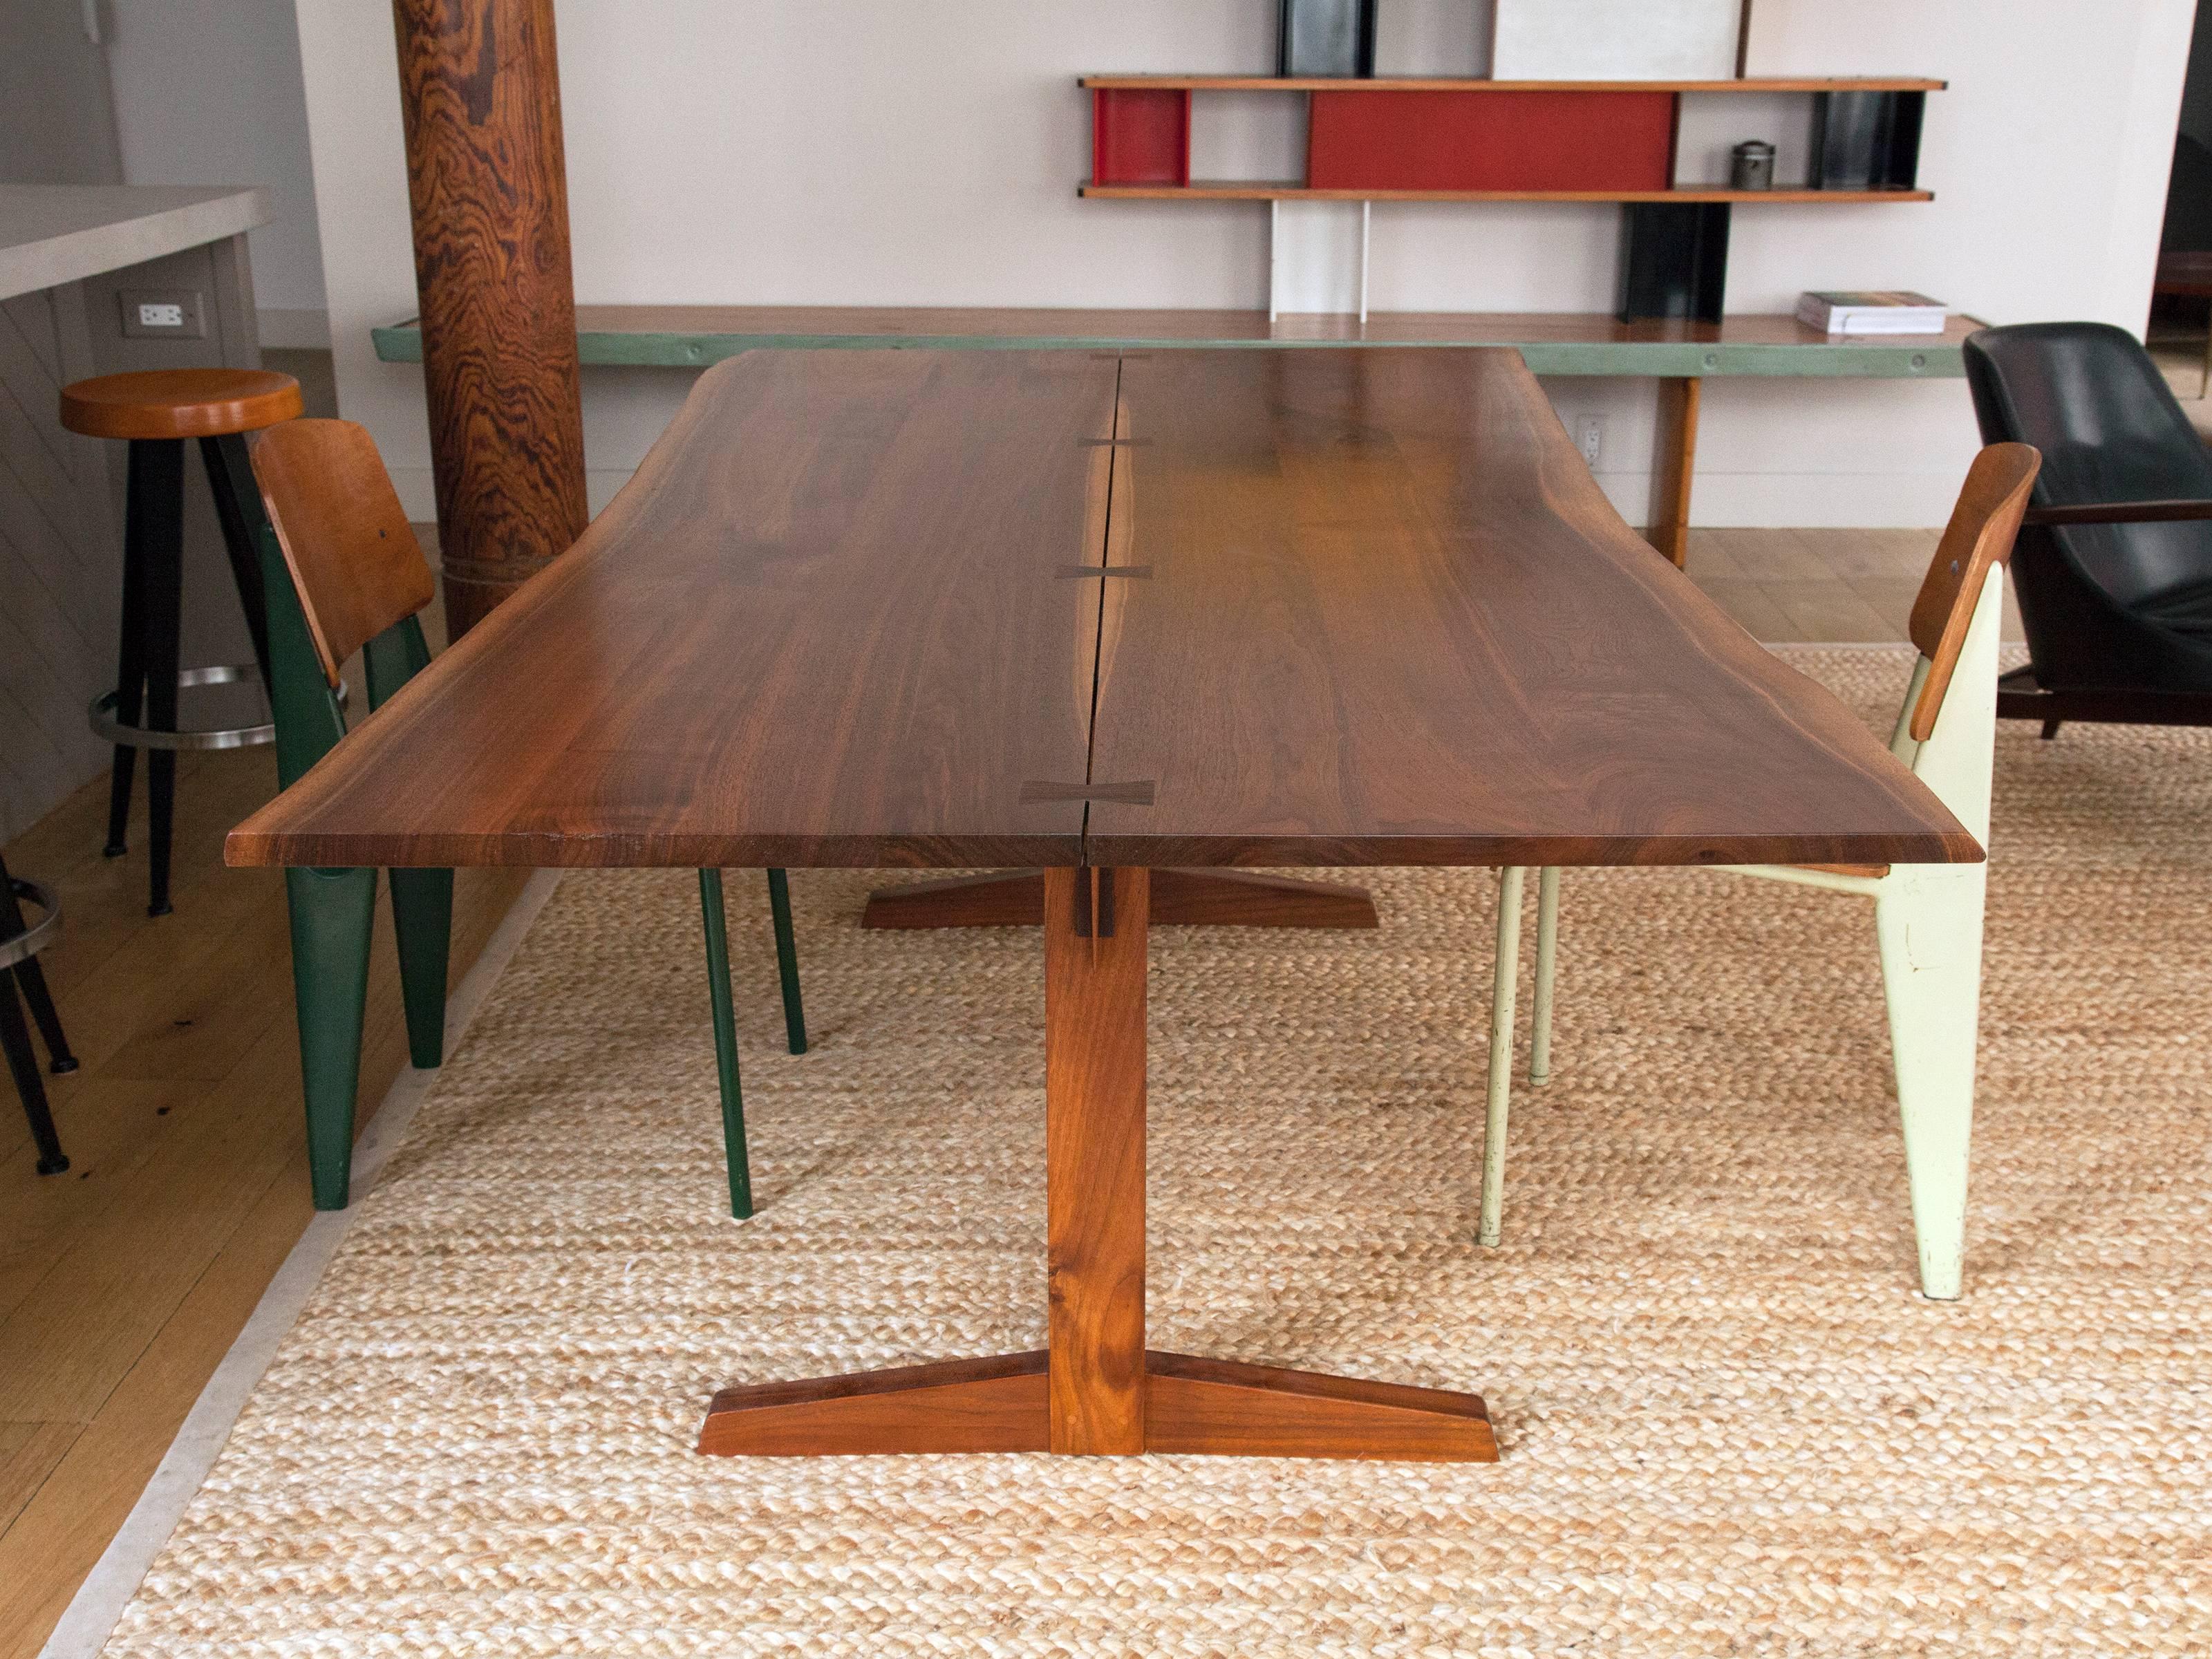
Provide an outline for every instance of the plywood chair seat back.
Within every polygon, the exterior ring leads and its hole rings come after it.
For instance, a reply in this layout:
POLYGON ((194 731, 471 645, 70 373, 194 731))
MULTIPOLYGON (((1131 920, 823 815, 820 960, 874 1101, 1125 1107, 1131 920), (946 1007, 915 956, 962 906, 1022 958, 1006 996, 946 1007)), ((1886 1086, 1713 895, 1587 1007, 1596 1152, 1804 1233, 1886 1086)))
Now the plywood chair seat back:
POLYGON ((252 466, 326 680, 335 688, 343 663, 377 636, 420 611, 434 596, 432 574, 370 434, 356 423, 332 419, 301 419, 270 428, 252 447, 252 466))
POLYGON ((2041 463, 2039 451, 2025 444, 2002 443, 1985 447, 1975 459, 1909 617, 1908 633, 1920 655, 1891 746, 1978 838, 1987 842, 1996 719, 1996 662, 2001 624, 2003 576, 2041 463))
POLYGON ((2008 563, 2040 463, 2039 453, 2029 445, 2008 442, 1989 445, 1976 456, 1911 612, 1908 635, 1930 665, 1911 713, 1910 731, 1914 740, 1924 743, 1931 736, 1954 673, 1984 581, 1993 568, 2008 563))

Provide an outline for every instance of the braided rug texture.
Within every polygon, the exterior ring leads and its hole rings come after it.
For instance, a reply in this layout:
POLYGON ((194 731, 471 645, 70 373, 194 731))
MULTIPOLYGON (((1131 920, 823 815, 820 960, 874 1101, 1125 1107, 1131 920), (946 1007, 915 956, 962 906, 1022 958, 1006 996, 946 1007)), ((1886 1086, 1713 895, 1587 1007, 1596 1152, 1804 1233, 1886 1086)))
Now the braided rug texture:
MULTIPOLYGON (((2010 725, 2000 756, 1966 1300, 1920 1299, 1870 913, 1864 901, 1695 872, 1571 872, 1566 883, 1555 1082, 1516 1091, 1503 1249, 1473 1245, 1495 878, 1485 872, 1372 872, 1383 926, 1371 934, 1158 930, 1152 978, 1150 1291, 1154 1346, 1483 1392, 1499 1426, 1503 1462, 1476 1468, 1172 1458, 702 1459, 690 1448, 716 1387, 1042 1346, 1042 947, 1034 931, 862 934, 867 872, 793 872, 814 1054, 783 1054, 763 883, 732 877, 732 946, 759 1215, 727 1219, 695 881, 683 872, 568 878, 443 1077, 110 1644, 110 1655, 2021 1655, 2202 1654, 2212 1649, 2212 966, 2204 959, 2212 732, 2075 726, 2051 745, 2010 725)), ((1790 654, 1886 729, 1910 661, 1900 651, 1832 648, 1790 654)))

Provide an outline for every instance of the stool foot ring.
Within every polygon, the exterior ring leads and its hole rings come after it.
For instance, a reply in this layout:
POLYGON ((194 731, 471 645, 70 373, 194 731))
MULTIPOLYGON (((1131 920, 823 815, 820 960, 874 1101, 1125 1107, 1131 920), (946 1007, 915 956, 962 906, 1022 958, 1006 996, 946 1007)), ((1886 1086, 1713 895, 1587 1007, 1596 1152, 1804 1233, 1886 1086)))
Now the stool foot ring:
MULTIPOLYGON (((118 694, 112 690, 94 697, 88 708, 88 723, 95 735, 118 747, 161 750, 218 750, 258 745, 274 742, 274 723, 265 721, 249 726, 170 732, 149 729, 122 720, 117 714, 118 694)), ((179 691, 215 685, 261 683, 258 670, 250 665, 223 665, 182 670, 176 676, 179 691)), ((123 847, 112 840, 105 849, 110 857, 121 854, 123 847)))

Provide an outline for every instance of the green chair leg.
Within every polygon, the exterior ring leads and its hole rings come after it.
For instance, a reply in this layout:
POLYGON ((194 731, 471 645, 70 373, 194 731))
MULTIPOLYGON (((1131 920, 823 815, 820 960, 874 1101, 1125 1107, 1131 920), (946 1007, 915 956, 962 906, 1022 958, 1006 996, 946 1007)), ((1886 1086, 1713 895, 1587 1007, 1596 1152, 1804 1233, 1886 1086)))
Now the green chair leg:
POLYGON ((1557 949, 1560 872, 1555 866, 1540 869, 1539 881, 1536 979, 1532 1001, 1532 1041, 1528 1076, 1532 1084, 1541 1085, 1549 1081, 1551 1071, 1551 1044, 1557 949))
POLYGON ((411 1064, 421 1069, 436 1068, 442 1062, 453 881, 451 869, 394 869, 388 875, 411 1064))
POLYGON ((1522 915, 1525 869, 1508 866, 1501 871, 1487 1078, 1486 1111, 1478 1243, 1492 1248, 1500 1243, 1503 1180, 1512 1062, 1522 915))
POLYGON ((767 873, 789 1053, 797 1056, 807 1053, 808 1044, 796 951, 787 872, 781 868, 770 868, 767 873))
POLYGON ((317 1210, 341 1210, 347 1206, 376 881, 375 869, 320 870, 295 868, 286 872, 313 1200, 317 1210))
POLYGON ((699 874, 706 955, 721 1103, 732 1215, 739 1220, 750 1218, 753 1212, 728 955, 723 890, 720 870, 702 868, 699 874))

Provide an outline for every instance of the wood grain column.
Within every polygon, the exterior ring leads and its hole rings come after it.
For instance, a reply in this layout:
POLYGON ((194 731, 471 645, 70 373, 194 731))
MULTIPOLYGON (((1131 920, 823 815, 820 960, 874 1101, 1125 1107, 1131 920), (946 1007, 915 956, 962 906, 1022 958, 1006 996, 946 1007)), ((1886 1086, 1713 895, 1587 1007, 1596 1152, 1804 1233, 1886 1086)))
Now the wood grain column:
POLYGON ((1661 380, 1647 539, 1680 568, 1686 562, 1702 381, 1698 378, 1661 380))
POLYGON ((1074 1454, 1136 1454, 1145 1450, 1145 1293, 1146 995, 1148 871, 1085 868, 1045 871, 1046 1107, 1048 1291, 1048 1430, 1050 1450, 1074 1454))
POLYGON ((394 0, 434 470, 449 630, 456 638, 577 538, 586 522, 580 391, 553 0, 394 0))

